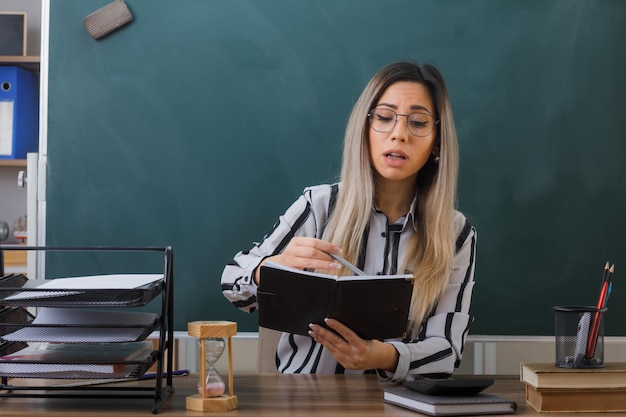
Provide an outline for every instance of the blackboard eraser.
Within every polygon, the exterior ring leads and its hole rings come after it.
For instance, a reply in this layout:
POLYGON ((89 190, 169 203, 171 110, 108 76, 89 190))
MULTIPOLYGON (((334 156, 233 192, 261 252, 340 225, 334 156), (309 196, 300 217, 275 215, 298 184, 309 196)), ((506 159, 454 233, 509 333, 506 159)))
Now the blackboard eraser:
POLYGON ((122 26, 128 23, 132 20, 132 15, 126 3, 122 0, 116 0, 99 9, 89 15, 83 20, 83 24, 90 36, 94 39, 99 39, 107 35, 122 26))

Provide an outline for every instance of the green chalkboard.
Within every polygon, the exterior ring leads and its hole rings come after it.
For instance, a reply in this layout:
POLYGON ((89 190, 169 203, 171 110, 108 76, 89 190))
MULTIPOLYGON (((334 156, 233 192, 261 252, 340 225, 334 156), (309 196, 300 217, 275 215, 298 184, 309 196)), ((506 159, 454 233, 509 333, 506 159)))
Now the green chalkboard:
MULTIPOLYGON (((173 246, 175 256, 175 328, 184 331, 189 320, 237 320, 240 331, 255 331, 258 317, 237 311, 221 296, 221 270, 237 251, 249 247, 262 236, 305 186, 337 179, 343 132, 349 111, 367 80, 382 66, 397 59, 437 64, 446 78, 456 118, 461 150, 459 208, 471 219, 479 234, 473 306, 474 334, 515 335, 553 335, 553 305, 595 304, 605 261, 616 263, 615 285, 606 317, 606 334, 625 335, 626 285, 620 278, 626 267, 626 227, 622 219, 626 201, 626 142, 622 127, 626 109, 626 2, 569 0, 385 0, 127 0, 134 21, 99 41, 89 38, 81 19, 110 1, 56 0, 50 3, 49 76, 47 162, 47 245, 102 245, 173 246)), ((56 255, 47 257, 47 275, 58 276, 70 270, 114 269, 114 264, 91 258, 72 263, 56 255)), ((141 261, 124 260, 124 267, 142 269, 141 261)))

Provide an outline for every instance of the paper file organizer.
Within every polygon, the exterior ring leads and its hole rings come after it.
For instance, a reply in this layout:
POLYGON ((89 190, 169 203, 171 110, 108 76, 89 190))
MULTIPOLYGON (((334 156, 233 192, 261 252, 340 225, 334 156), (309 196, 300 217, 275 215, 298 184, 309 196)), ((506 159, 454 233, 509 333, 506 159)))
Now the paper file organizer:
POLYGON ((39 92, 39 81, 37 73, 15 66, 0 66, 0 159, 25 159, 28 152, 36 152, 38 148, 39 114, 38 98, 39 92))

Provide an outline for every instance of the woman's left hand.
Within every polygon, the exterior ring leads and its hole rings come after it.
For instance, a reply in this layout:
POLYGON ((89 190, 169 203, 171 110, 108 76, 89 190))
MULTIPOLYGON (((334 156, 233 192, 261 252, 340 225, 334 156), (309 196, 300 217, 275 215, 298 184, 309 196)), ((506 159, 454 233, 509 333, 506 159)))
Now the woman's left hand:
POLYGON ((332 319, 325 319, 326 325, 337 332, 337 333, 315 324, 311 324, 309 334, 312 338, 322 345, 330 352, 340 365, 347 369, 357 370, 382 369, 394 372, 397 366, 398 354, 394 346, 377 340, 365 340, 356 335, 352 330, 336 320, 332 319))

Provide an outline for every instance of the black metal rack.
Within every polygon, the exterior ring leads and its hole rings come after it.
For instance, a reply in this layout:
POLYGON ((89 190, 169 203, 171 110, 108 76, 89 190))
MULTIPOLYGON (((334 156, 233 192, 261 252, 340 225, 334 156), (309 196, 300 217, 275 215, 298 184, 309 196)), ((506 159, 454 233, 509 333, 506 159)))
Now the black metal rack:
POLYGON ((143 252, 162 252, 164 257, 163 277, 136 288, 128 289, 112 289, 40 288, 43 280, 19 280, 19 284, 12 286, 12 276, 5 276, 0 287, 0 305, 9 311, 30 307, 50 308, 58 311, 65 308, 74 311, 92 312, 94 307, 103 307, 108 309, 103 315, 109 314, 110 309, 143 306, 161 296, 161 306, 159 314, 141 313, 130 313, 141 318, 141 322, 116 325, 107 324, 106 319, 100 323, 84 325, 79 323, 33 323, 34 316, 29 315, 18 322, 3 322, 0 315, 0 338, 3 342, 24 345, 34 342, 50 342, 59 343, 58 337, 67 336, 79 349, 86 351, 111 347, 115 349, 124 346, 139 346, 152 331, 158 328, 159 336, 158 347, 149 351, 145 356, 128 360, 82 359, 78 356, 69 360, 40 360, 11 358, 5 353, 0 359, 0 397, 63 398, 153 398, 152 413, 156 414, 166 394, 174 390, 172 369, 173 357, 173 251, 171 247, 52 247, 13 245, 0 245, 0 252, 10 250, 42 251, 143 252), (156 375, 154 387, 123 384, 111 384, 106 386, 90 384, 89 380, 131 381, 141 377, 151 367, 156 364, 156 375), (9 384, 9 378, 66 379, 84 380, 84 383, 42 386, 9 384), (93 340, 72 339, 73 334, 89 328, 96 335, 102 330, 114 331, 115 337, 108 340, 93 340), (22 337, 19 332, 27 330, 29 337, 22 337), (76 306, 84 310, 75 310, 76 306))

